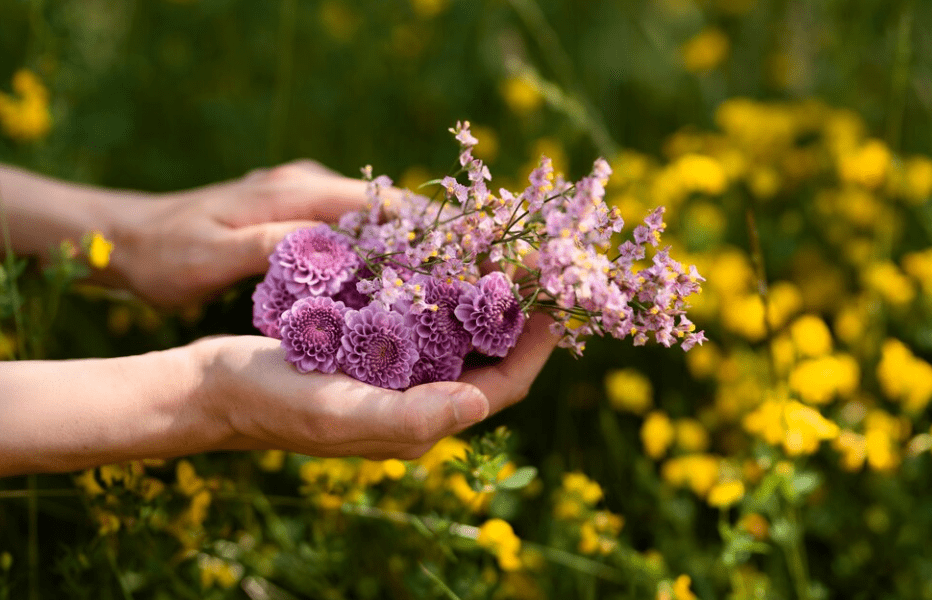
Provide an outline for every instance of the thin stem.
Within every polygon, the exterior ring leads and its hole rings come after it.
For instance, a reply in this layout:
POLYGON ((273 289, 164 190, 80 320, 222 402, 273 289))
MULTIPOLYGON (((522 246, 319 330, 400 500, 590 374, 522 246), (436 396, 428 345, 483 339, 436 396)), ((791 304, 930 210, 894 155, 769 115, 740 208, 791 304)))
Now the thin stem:
POLYGON ((25 343, 26 333, 22 312, 23 306, 19 292, 17 281, 14 275, 15 269, 15 259, 2 191, 0 189, 0 229, 2 233, 5 255, 5 268, 7 272, 6 277, 8 281, 9 291, 11 297, 16 335, 17 356, 13 358, 25 359, 27 355, 25 343))
POLYGON ((418 564, 421 569, 443 592, 450 600, 461 600, 442 579, 425 566, 422 562, 418 561, 418 564))
POLYGON ((794 506, 790 506, 787 516, 794 532, 792 541, 788 544, 783 546, 785 555, 789 565, 790 575, 795 587, 798 600, 809 600, 810 596, 809 591, 807 560, 801 532, 798 514, 798 509, 794 506))
POLYGON ((912 56, 911 38, 913 19, 913 0, 906 0, 899 19, 894 62, 892 69, 890 107, 887 124, 886 139, 888 146, 895 151, 900 147, 910 71, 910 64, 912 56))
POLYGON ((769 313, 769 291, 766 274, 764 257, 753 207, 749 206, 746 212, 746 217, 751 256, 755 270, 755 274, 757 281, 757 291, 763 305, 763 314, 765 333, 765 341, 767 349, 769 377, 773 388, 777 383, 777 377, 776 360, 774 356, 772 340, 773 336, 772 326, 769 313))
POLYGON ((27 479, 28 494, 27 499, 28 538, 27 559, 29 590, 29 600, 38 600, 40 596, 39 589, 39 553, 38 530, 38 505, 37 478, 36 474, 30 474, 27 479))

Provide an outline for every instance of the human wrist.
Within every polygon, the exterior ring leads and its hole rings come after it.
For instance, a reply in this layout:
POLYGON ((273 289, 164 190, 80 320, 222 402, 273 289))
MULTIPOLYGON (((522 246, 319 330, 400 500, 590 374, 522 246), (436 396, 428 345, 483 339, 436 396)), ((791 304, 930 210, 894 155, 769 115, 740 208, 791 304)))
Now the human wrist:
POLYGON ((203 339, 184 348, 192 354, 191 363, 199 373, 199 383, 193 391, 192 404, 198 407, 205 428, 217 449, 232 450, 243 450, 253 448, 249 442, 254 436, 249 435, 250 425, 248 401, 260 394, 259 390, 248 389, 249 379, 237 375, 249 367, 250 353, 235 342, 236 338, 231 336, 203 339))

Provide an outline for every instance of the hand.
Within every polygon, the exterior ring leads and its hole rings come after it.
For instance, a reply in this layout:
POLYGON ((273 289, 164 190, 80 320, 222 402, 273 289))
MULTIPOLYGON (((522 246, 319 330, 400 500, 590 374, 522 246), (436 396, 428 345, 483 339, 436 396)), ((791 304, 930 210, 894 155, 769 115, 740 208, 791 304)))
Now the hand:
POLYGON ((464 383, 442 382, 417 386, 401 392, 368 385, 343 374, 300 373, 287 361, 278 341, 270 338, 251 336, 208 338, 190 346, 206 357, 202 399, 208 415, 215 415, 215 421, 227 424, 228 435, 220 444, 221 449, 284 449, 317 457, 360 456, 372 459, 402 458, 411 459, 420 456, 445 436, 452 435, 488 416, 490 402, 479 388, 464 383))
POLYGON ((268 267, 267 259, 278 242, 289 232, 324 221, 334 222, 344 213, 365 206, 365 182, 341 176, 312 161, 296 161, 272 169, 255 171, 238 180, 132 203, 136 210, 114 229, 114 247, 110 269, 99 278, 105 282, 126 285, 146 300, 161 306, 178 306, 202 300, 218 290, 244 277, 265 272, 268 267))
POLYGON ((192 345, 207 357, 203 387, 209 412, 228 424, 229 437, 221 444, 224 449, 284 449, 315 456, 360 456, 375 459, 419 457, 443 437, 452 435, 524 398, 558 340, 549 331, 550 317, 537 313, 531 317, 515 348, 500 364, 467 372, 459 382, 440 382, 416 386, 403 392, 379 388, 358 381, 343 374, 298 373, 286 360, 278 342, 269 338, 247 336, 212 338, 192 345))

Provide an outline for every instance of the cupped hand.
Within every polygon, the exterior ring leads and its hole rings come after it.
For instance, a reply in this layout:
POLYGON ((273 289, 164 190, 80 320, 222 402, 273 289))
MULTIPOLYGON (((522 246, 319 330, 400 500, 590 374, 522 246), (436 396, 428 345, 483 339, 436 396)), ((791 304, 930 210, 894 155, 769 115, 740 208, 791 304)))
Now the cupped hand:
POLYGON ((266 170, 255 171, 240 179, 142 201, 123 227, 116 229, 110 270, 116 279, 153 304, 170 307, 197 302, 242 278, 265 272, 268 267, 267 259, 278 242, 291 231, 323 221, 334 222, 344 213, 364 207, 366 183, 360 179, 347 178, 311 161, 297 161, 266 170))
POLYGON ((402 392, 374 387, 341 374, 300 373, 288 363, 277 339, 252 336, 218 337, 194 343, 206 363, 202 397, 214 420, 226 424, 222 449, 283 449, 314 456, 358 456, 381 460, 389 458, 413 459, 422 455, 443 437, 453 435, 524 398, 555 345, 557 338, 549 332, 549 318, 541 314, 532 316, 513 351, 499 364, 470 371, 457 382, 439 382, 416 386, 402 392))

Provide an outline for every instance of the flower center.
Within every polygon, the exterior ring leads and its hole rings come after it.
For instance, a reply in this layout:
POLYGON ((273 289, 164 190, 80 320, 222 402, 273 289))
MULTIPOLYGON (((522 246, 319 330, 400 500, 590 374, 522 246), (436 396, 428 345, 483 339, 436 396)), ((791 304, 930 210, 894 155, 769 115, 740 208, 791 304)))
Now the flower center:
POLYGON ((383 333, 381 333, 372 339, 367 353, 367 357, 371 366, 381 369, 388 367, 396 363, 399 355, 399 350, 397 342, 394 338, 383 333))

